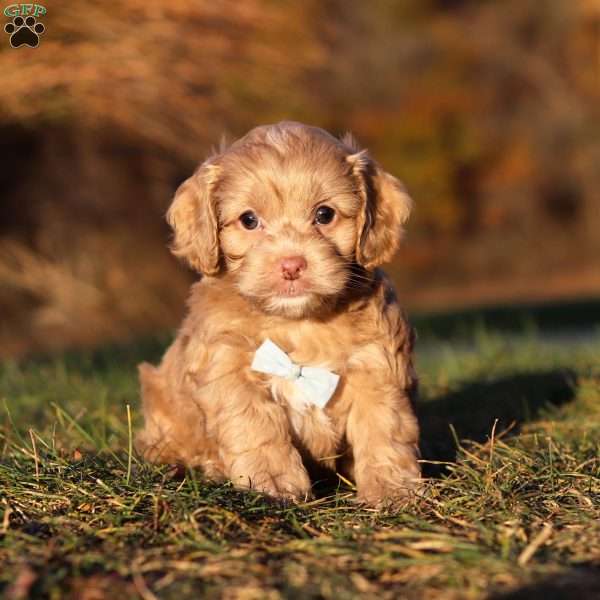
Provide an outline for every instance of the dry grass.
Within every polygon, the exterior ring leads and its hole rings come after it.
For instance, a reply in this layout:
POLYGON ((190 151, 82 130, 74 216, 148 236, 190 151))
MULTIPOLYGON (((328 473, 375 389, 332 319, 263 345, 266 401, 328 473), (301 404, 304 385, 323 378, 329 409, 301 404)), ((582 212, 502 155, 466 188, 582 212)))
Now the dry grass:
POLYGON ((137 422, 138 405, 134 363, 160 354, 164 341, 21 364, 3 364, 0 393, 5 402, 0 469, 0 585, 6 598, 192 598, 200 596, 211 598, 498 598, 592 597, 599 593, 600 545, 600 373, 597 366, 598 336, 585 342, 558 343, 531 336, 506 336, 480 331, 475 336, 444 342, 424 336, 418 360, 424 388, 421 412, 427 468, 431 476, 424 497, 406 510, 380 513, 355 505, 353 490, 341 481, 318 485, 318 500, 294 506, 267 502, 262 496, 204 482, 197 474, 142 464, 128 450, 130 435, 126 408, 131 405, 137 422), (456 445, 452 432, 458 437, 473 440, 456 445))
POLYGON ((0 307, 6 317, 0 325, 1 358, 37 352, 57 350, 66 346, 89 347, 96 345, 99 339, 130 340, 135 336, 150 331, 163 331, 175 325, 180 316, 181 300, 187 292, 189 281, 184 272, 175 270, 167 252, 151 246, 145 254, 142 245, 137 245, 133 273, 127 234, 120 236, 114 231, 107 235, 91 231, 77 253, 65 256, 60 260, 34 252, 19 242, 0 242, 0 279, 3 283, 3 293, 0 297, 0 307), (167 271, 171 273, 167 283, 163 280, 167 271), (2 298, 7 298, 7 306, 2 307, 2 298))

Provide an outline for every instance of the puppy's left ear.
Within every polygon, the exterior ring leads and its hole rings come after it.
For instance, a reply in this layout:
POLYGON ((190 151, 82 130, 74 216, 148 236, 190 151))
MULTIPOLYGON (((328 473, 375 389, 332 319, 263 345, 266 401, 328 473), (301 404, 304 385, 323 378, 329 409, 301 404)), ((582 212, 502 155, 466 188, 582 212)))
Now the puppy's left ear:
POLYGON ((362 205, 358 220, 358 232, 356 248, 356 259, 359 264, 368 270, 390 261, 398 249, 404 232, 403 226, 410 216, 413 203, 400 181, 385 171, 374 161, 370 158, 366 149, 349 155, 346 159, 350 165, 362 198, 362 205))

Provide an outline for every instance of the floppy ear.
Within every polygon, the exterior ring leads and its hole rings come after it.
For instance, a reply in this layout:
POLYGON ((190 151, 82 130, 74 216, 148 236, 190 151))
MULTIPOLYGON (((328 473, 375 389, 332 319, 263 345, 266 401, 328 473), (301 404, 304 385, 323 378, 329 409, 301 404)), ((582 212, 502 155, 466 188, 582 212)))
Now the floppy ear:
POLYGON ((209 161, 202 164, 199 169, 178 188, 167 214, 167 220, 174 231, 174 237, 171 249, 176 256, 184 259, 194 269, 206 275, 215 275, 219 270, 219 254, 218 223, 214 198, 213 190, 221 168, 209 161))
POLYGON ((389 261, 397 251, 403 235, 403 224, 408 220, 412 206, 412 201, 400 181, 384 171, 370 157, 365 149, 347 156, 347 160, 357 181, 359 192, 362 198, 362 207, 358 219, 358 232, 356 250, 356 260, 360 265, 369 270, 389 261))

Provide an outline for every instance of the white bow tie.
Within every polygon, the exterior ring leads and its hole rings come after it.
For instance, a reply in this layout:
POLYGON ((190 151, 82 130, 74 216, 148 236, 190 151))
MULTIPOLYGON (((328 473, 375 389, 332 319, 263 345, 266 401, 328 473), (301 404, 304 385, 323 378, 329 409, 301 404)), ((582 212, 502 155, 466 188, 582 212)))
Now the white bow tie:
POLYGON ((293 363, 289 356, 270 339, 266 339, 256 352, 251 366, 252 370, 267 374, 279 376, 294 382, 297 387, 301 390, 307 403, 311 403, 321 408, 325 406, 335 391, 339 380, 339 375, 322 368, 299 365, 293 363))

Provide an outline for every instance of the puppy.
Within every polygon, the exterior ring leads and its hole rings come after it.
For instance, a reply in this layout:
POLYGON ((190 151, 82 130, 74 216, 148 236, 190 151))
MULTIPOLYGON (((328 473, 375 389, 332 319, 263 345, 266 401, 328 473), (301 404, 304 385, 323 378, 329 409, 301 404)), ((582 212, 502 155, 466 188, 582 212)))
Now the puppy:
POLYGON ((254 489, 279 498, 306 499, 312 492, 307 465, 316 464, 345 473, 356 482, 358 499, 374 507, 407 497, 419 481, 418 425, 411 405, 417 382, 411 359, 413 334, 386 276, 377 267, 396 253, 412 202, 397 179, 382 170, 348 135, 341 142, 323 130, 293 122, 257 127, 238 141, 206 160, 178 190, 166 217, 174 230, 173 252, 203 276, 192 288, 187 317, 159 366, 139 365, 145 426, 137 439, 138 450, 151 462, 176 462, 201 469, 209 479, 232 481, 237 487, 254 489))

